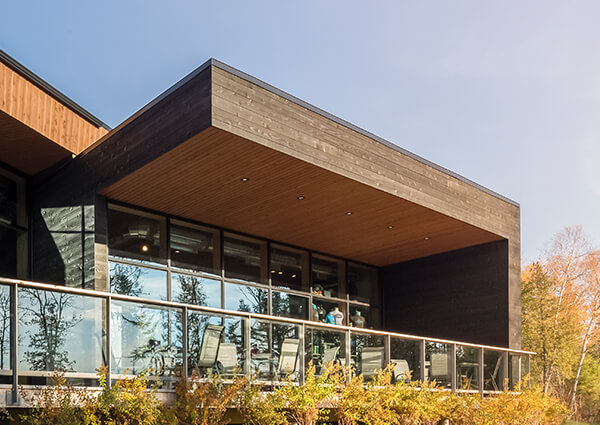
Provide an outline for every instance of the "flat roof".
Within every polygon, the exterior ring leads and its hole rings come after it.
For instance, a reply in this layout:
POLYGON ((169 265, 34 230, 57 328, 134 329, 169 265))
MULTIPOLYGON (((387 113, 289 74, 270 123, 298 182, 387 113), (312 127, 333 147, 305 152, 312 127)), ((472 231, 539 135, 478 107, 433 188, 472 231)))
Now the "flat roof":
POLYGON ((91 150, 100 143, 121 129, 146 111, 195 77, 210 66, 214 66, 260 87, 287 100, 307 109, 351 130, 363 135, 421 163, 446 174, 469 185, 516 207, 520 207, 519 203, 513 200, 446 168, 424 158, 349 122, 292 95, 255 77, 211 57, 205 62, 162 93, 95 143, 86 149, 84 153, 91 150))

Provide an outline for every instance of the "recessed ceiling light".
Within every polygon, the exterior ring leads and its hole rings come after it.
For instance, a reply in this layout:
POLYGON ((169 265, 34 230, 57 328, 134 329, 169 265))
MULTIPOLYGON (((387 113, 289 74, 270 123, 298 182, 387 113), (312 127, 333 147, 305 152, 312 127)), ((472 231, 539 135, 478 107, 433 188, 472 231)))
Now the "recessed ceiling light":
POLYGON ((430 240, 430 237, 429 236, 425 236, 424 239, 425 240, 430 240))
POLYGON ((281 275, 284 273, 281 271, 279 271, 278 274, 281 275))
POLYGON ((350 211, 349 211, 345 213, 347 215, 349 215, 347 216, 354 214, 350 211))
POLYGON ((305 198, 305 197, 301 195, 296 198, 299 200, 304 200, 305 198))
POLYGON ((148 252, 149 248, 147 245, 142 245, 141 250, 144 252, 148 252))
POLYGON ((392 229, 395 227, 392 225, 388 225, 387 227, 388 229, 392 229))
POLYGON ((298 275, 294 274, 290 277, 294 278, 298 275))
POLYGON ((247 182, 249 179, 250 178, 244 177, 240 179, 242 182, 247 182))
POLYGON ((273 274, 277 272, 275 270, 271 270, 272 275, 273 274))
POLYGON ((175 250, 175 253, 178 254, 180 253, 180 250, 175 250))

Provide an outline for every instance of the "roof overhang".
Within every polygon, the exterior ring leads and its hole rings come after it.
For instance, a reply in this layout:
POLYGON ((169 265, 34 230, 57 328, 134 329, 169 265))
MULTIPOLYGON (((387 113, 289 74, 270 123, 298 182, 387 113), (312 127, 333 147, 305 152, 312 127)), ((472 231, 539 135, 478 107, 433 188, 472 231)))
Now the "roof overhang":
POLYGON ((214 127, 210 128, 106 188, 103 192, 108 198, 181 217, 375 265, 381 266, 502 239, 497 235, 414 203, 214 127))
POLYGON ((34 175, 81 152, 108 131, 104 124, 9 56, 0 49, 0 161, 26 174, 34 175))
MULTIPOLYGON (((86 150, 58 175, 55 184, 62 187, 83 176, 87 193, 100 193, 111 199, 209 224, 376 265, 385 265, 508 238, 511 252, 511 268, 518 269, 520 236, 518 204, 444 169, 382 141, 371 135, 219 62, 210 60, 86 150)), ((64 193, 65 200, 77 197, 77 193, 64 193)), ((83 192, 84 186, 70 187, 83 192)))

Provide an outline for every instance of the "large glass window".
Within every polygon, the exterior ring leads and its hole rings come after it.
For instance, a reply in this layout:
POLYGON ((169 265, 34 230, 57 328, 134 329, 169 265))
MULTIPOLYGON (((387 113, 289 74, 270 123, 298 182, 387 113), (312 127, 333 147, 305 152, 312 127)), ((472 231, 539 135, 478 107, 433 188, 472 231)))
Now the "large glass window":
POLYGON ((219 247, 220 239, 218 230, 185 224, 172 220, 170 228, 170 246, 171 264, 176 267, 194 270, 217 275, 221 275, 220 254, 220 249, 219 247))
POLYGON ((276 245, 272 245, 270 253, 270 272, 272 285, 300 291, 308 291, 308 252, 289 248, 276 245))
POLYGON ((260 283, 267 283, 266 274, 266 262, 267 254, 266 243, 262 241, 254 239, 226 233, 224 237, 224 261, 225 277, 260 283))
POLYGON ((225 308, 229 310, 240 311, 262 314, 267 314, 268 310, 268 290, 252 286, 249 286, 225 282, 225 308))
POLYGON ((321 256, 314 255, 312 258, 312 289, 313 293, 329 297, 337 297, 343 294, 344 289, 342 283, 344 280, 344 265, 343 261, 321 256))
POLYGON ((272 314, 276 316, 288 317, 300 319, 308 319, 308 297, 300 296, 283 292, 273 291, 272 294, 272 314))
POLYGON ((171 280, 172 296, 172 300, 177 302, 212 307, 217 308, 221 308, 221 281, 197 276, 178 274, 172 274, 171 280))
POLYGON ((6 224, 17 224, 17 182, 0 174, 0 220, 6 224))
POLYGON ((113 205, 108 209, 108 239, 109 251, 111 255, 148 261, 162 263, 166 263, 166 245, 165 241, 166 227, 166 219, 160 216, 141 212, 139 212, 113 205))
POLYGON ((125 264, 110 262, 110 284, 111 292, 120 294, 160 300, 167 300, 167 272, 165 271, 125 264))
POLYGON ((13 278, 26 276, 27 266, 26 260, 27 256, 27 217, 25 207, 25 184, 24 180, 13 174, 0 169, 0 276, 13 278))
POLYGON ((378 288, 377 269, 361 265, 350 263, 348 263, 347 273, 348 275, 348 291, 350 299, 367 303, 374 305, 379 305, 378 299, 379 297, 378 288))

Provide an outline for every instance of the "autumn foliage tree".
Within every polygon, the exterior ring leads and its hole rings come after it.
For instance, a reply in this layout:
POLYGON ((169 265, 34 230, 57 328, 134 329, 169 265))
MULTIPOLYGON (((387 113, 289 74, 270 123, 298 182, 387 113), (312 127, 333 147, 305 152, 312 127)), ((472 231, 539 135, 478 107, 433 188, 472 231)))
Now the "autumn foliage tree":
POLYGON ((523 336, 524 347, 536 352, 532 365, 532 378, 542 385, 545 393, 553 393, 562 398, 576 414, 579 408, 579 387, 582 376, 589 376, 585 366, 594 362, 586 361, 587 356, 597 347, 600 334, 600 252, 589 240, 580 226, 566 228, 554 236, 541 259, 525 267, 522 276, 523 336))

